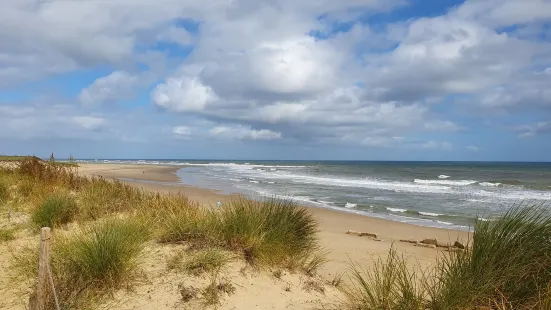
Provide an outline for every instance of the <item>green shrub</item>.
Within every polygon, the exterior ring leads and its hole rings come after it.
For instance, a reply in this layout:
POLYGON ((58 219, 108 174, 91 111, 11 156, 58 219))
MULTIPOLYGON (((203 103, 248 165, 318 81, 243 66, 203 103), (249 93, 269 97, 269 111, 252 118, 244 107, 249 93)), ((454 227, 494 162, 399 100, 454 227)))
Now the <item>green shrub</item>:
POLYGON ((31 216, 31 221, 38 227, 54 227, 71 222, 74 218, 78 211, 75 201, 72 197, 66 194, 56 194, 46 199, 39 207, 34 210, 31 216))

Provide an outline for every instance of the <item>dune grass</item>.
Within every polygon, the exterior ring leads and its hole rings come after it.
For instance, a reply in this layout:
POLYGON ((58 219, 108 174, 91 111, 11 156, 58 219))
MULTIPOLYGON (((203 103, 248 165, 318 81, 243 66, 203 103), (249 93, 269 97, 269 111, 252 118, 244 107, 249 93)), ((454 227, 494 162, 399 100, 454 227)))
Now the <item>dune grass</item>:
POLYGON ((370 269, 364 270, 358 265, 353 266, 351 274, 353 285, 346 288, 345 292, 348 298, 346 306, 351 309, 401 309, 405 310, 414 309, 423 309, 423 293, 418 286, 419 280, 415 272, 409 270, 404 258, 403 258, 392 247, 385 261, 380 257, 370 269))
MULTIPOLYGON (((235 200, 222 208, 213 209, 201 207, 183 195, 151 193, 121 182, 80 176, 72 166, 58 165, 54 162, 29 157, 20 160, 16 166, 3 167, 0 173, 7 189, 13 188, 12 194, 23 212, 27 212, 34 227, 57 227, 72 223, 68 230, 54 229, 52 243, 51 267, 59 298, 64 308, 80 308, 86 305, 93 305, 115 289, 132 284, 133 276, 138 269, 139 255, 146 241, 153 239, 162 243, 185 243, 190 246, 189 254, 174 258, 172 264, 191 274, 209 273, 214 274, 231 259, 240 257, 257 266, 276 266, 280 268, 298 269, 312 275, 324 261, 316 238, 317 224, 308 212, 291 201, 274 199, 254 201, 243 198, 235 200)), ((14 283, 25 281, 34 289, 37 266, 37 249, 14 251, 13 263, 14 283)), ((53 306, 51 298, 49 307, 53 306)))
POLYGON ((519 309, 537 302, 539 293, 548 287, 551 282, 551 216, 546 209, 539 207, 514 207, 497 221, 477 221, 471 247, 466 251, 451 255, 441 263, 440 268, 442 274, 432 295, 432 306, 440 309, 444 307, 487 306, 492 303, 506 304, 513 309, 519 309))
POLYGON ((65 193, 58 193, 49 197, 37 208, 31 213, 31 221, 37 228, 44 227, 52 227, 52 228, 69 223, 74 219, 78 211, 76 203, 73 197, 65 193))
MULTIPOLYGON (((130 283, 136 277, 139 260, 139 255, 143 249, 146 241, 150 239, 150 232, 145 224, 138 220, 128 218, 124 219, 111 218, 102 220, 85 227, 73 234, 57 237, 52 244, 51 257, 51 268, 59 300, 63 309, 69 309, 87 307, 99 301, 114 290, 130 283)), ((38 263, 38 251, 32 247, 16 252, 11 269, 14 274, 14 278, 30 281, 30 285, 34 288, 38 263)), ((53 296, 48 297, 46 309, 55 309, 53 296)))
POLYGON ((196 247, 221 247, 242 253, 243 257, 251 264, 276 265, 292 268, 302 267, 312 273, 323 263, 316 238, 317 224, 311 215, 304 208, 300 207, 290 200, 270 199, 263 201, 255 201, 242 198, 232 201, 223 208, 215 210, 192 208, 182 208, 176 211, 172 210, 167 213, 159 240, 163 242, 178 242, 185 241, 196 247))
POLYGON ((80 208, 78 217, 82 220, 95 220, 115 213, 126 212, 138 209, 140 204, 147 198, 143 191, 139 189, 123 183, 119 181, 111 181, 100 178, 93 178, 80 192, 79 198, 80 208))
POLYGON ((272 198, 264 201, 255 201, 247 199, 234 200, 231 204, 220 210, 219 222, 216 232, 221 240, 224 240, 228 248, 241 250, 249 261, 257 261, 272 264, 285 263, 290 264, 310 253, 318 248, 316 237, 317 229, 317 223, 309 212, 292 201, 272 198))
POLYGON ((150 239, 150 233, 145 223, 131 219, 107 219, 93 224, 62 242, 57 250, 64 268, 84 282, 97 286, 113 288, 119 286, 136 267, 138 255, 142 250, 146 241, 150 239))
POLYGON ((346 289, 348 300, 345 307, 352 309, 432 309, 436 310, 457 309, 550 309, 551 261, 551 216, 546 208, 515 206, 500 218, 494 221, 477 221, 471 242, 465 251, 454 252, 442 257, 432 272, 418 274, 414 271, 408 270, 404 259, 391 250, 386 262, 379 261, 367 272, 354 266, 352 276, 354 284, 346 289))

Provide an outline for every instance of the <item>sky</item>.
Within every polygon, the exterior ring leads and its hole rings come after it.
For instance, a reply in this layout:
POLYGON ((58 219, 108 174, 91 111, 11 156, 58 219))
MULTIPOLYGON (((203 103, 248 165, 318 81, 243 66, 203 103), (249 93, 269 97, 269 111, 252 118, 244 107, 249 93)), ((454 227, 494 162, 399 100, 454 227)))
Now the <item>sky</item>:
POLYGON ((0 154, 30 154, 45 156, 86 158, 255 159, 551 161, 551 0, 209 0, 0 0, 0 154))

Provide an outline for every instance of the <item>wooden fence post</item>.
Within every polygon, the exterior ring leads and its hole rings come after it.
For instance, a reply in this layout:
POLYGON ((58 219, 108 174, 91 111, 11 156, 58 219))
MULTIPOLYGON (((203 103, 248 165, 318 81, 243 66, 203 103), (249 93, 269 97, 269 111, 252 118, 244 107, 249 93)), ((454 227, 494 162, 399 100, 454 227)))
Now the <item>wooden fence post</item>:
POLYGON ((29 306, 30 310, 45 310, 45 303, 48 296, 48 291, 49 287, 48 280, 48 269, 50 254, 50 245, 51 229, 48 227, 43 227, 41 230, 40 242, 39 265, 37 283, 36 291, 30 299, 29 306))

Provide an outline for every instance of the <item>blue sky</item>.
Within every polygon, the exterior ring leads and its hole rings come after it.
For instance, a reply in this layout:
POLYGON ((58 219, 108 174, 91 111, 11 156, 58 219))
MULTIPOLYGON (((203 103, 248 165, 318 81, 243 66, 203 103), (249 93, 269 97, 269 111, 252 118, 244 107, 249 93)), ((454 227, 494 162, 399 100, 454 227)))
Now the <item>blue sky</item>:
POLYGON ((206 2, 186 0, 79 0, 5 0, 0 3, 0 154, 33 154, 46 157, 53 152, 59 157, 96 158, 268 159, 453 160, 551 161, 551 0, 438 0, 277 0, 217 0, 206 2))

